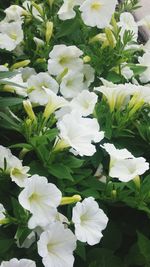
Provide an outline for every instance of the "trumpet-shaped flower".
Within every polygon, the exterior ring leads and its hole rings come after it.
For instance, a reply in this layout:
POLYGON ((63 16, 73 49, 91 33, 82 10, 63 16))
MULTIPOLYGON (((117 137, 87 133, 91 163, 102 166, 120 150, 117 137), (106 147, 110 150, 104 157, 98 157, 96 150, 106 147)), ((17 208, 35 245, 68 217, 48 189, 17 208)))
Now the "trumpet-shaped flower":
POLYGON ((72 98, 78 95, 78 93, 82 91, 84 89, 84 85, 83 80, 84 80, 84 76, 82 72, 69 71, 63 78, 61 83, 60 86, 60 91, 62 95, 66 98, 72 98))
POLYGON ((93 155, 96 151, 95 146, 91 143, 94 142, 96 143, 101 141, 104 137, 104 132, 100 131, 100 127, 96 119, 86 118, 82 118, 80 114, 79 115, 77 111, 74 111, 69 114, 64 115, 62 119, 58 121, 57 126, 60 131, 60 132, 59 136, 61 140, 59 141, 58 142, 55 148, 56 150, 59 146, 59 148, 62 149, 66 147, 72 147, 76 152, 78 154, 81 156, 85 155, 89 156, 93 155))
POLYGON ((6 15, 5 20, 6 22, 15 21, 21 20, 23 18, 21 17, 24 13, 25 15, 25 10, 21 7, 18 5, 12 5, 10 6, 6 9, 4 11, 6 15))
POLYGON ((84 90, 76 96, 71 102, 70 105, 73 110, 78 110, 81 114, 81 115, 86 117, 87 116, 93 113, 95 105, 97 101, 98 97, 94 92, 90 92, 86 90, 84 90))
POLYGON ((48 97, 49 99, 48 90, 52 91, 55 93, 57 93, 59 87, 57 82, 47 73, 42 72, 35 75, 33 75, 29 78, 27 82, 28 84, 28 96, 31 102, 34 103, 41 105, 44 105, 48 103, 48 97), (45 90, 46 88, 47 90, 45 90))
POLYGON ((57 222, 50 225, 49 224, 49 229, 41 234, 40 238, 38 242, 38 251, 39 255, 43 258, 42 261, 45 267, 50 267, 48 266, 55 267, 57 266, 62 267, 73 267, 74 260, 73 251, 75 250, 76 246, 76 238, 73 233, 69 229, 65 229, 63 225, 59 222, 57 222))
POLYGON ((55 45, 49 55, 50 59, 48 61, 48 69, 49 73, 53 75, 57 75, 61 74, 64 70, 64 69, 69 68, 67 69, 77 71, 79 70, 83 67, 83 63, 82 59, 79 58, 83 53, 80 49, 75 46, 57 45, 55 45))
POLYGON ((85 1, 83 0, 64 0, 64 2, 62 6, 60 8, 57 14, 58 14, 60 20, 65 20, 70 19, 75 17, 76 13, 74 10, 74 7, 80 5, 85 1))
POLYGON ((78 202, 74 208, 73 209, 73 213, 72 220, 75 225, 75 234, 78 240, 83 241, 81 242, 86 242, 90 245, 94 245, 100 242, 101 239, 103 235, 102 232, 106 227, 108 220, 108 219, 104 212, 99 208, 98 204, 94 199, 93 197, 88 197, 81 202, 83 203, 78 202))
POLYGON ((22 73, 19 73, 14 76, 8 79, 9 78, 5 78, 4 80, 12 83, 12 85, 10 84, 6 85, 8 84, 5 85, 4 90, 7 91, 14 93, 14 92, 19 95, 26 97, 27 95, 27 83, 23 81, 23 77, 22 73))
POLYGON ((140 158, 133 158, 120 160, 115 162, 111 168, 110 166, 109 176, 116 178, 123 182, 127 182, 133 179, 137 176, 141 175, 146 172, 149 168, 149 163, 142 157, 138 157, 140 158))
POLYGON ((22 165, 22 161, 20 160, 11 153, 10 149, 8 149, 2 146, 0 146, 1 157, 0 160, 0 168, 3 170, 8 174, 9 174, 11 178, 18 186, 23 187, 29 175, 28 172, 30 168, 22 165), (6 167, 5 164, 5 160, 6 162, 6 167))
POLYGON ((36 265, 34 261, 27 259, 21 259, 19 260, 15 258, 12 259, 8 261, 2 261, 1 265, 0 266, 1 267, 36 267, 36 265))
POLYGON ((117 5, 117 0, 85 0, 81 6, 80 7, 81 14, 83 21, 86 25, 94 27, 96 26, 101 29, 108 27, 112 16, 115 11, 116 3, 117 5))
POLYGON ((31 229, 36 227, 37 225, 41 226, 45 226, 55 219, 57 211, 56 207, 57 208, 61 201, 61 196, 62 196, 60 191, 54 184, 50 183, 48 183, 48 181, 45 177, 37 175, 33 175, 26 183, 25 187, 19 196, 19 201, 22 206, 26 209, 31 212, 33 216, 30 218, 29 222, 29 226, 31 229))

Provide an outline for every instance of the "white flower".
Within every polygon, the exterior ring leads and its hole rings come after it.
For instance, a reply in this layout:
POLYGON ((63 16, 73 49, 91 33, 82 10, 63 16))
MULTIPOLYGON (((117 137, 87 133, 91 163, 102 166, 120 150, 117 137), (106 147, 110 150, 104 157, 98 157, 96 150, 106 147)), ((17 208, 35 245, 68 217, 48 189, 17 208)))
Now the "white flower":
POLYGON ((0 72, 3 71, 9 71, 8 67, 7 67, 4 65, 0 65, 0 72))
POLYGON ((83 20, 86 25, 94 27, 95 26, 96 26, 101 29, 109 26, 110 21, 113 14, 114 13, 117 2, 117 0, 85 0, 81 6, 79 8, 82 13, 81 14, 83 20))
MULTIPOLYGON (((8 40, 10 47, 9 49, 6 49, 10 51, 12 50, 19 44, 23 41, 23 32, 21 24, 21 22, 19 21, 15 22, 10 22, 12 23, 2 22, 0 24, 0 33, 4 35, 7 35, 9 37, 8 40)), ((8 47, 8 44, 7 45, 8 47)))
POLYGON ((120 17, 120 21, 118 22, 118 26, 121 27, 120 35, 123 41, 123 36, 125 32, 125 31, 129 31, 133 32, 134 36, 133 37, 133 41, 137 41, 138 33, 138 28, 137 23, 136 23, 132 14, 127 12, 125 12, 121 14, 120 17))
POLYGON ((28 172, 30 168, 26 166, 22 166, 22 161, 20 160, 11 153, 10 149, 8 149, 2 146, 0 146, 1 157, 0 160, 0 168, 2 169, 7 173, 9 174, 11 178, 18 186, 23 187, 29 175, 28 172), (4 166, 4 163, 6 159, 6 170, 4 170, 4 166))
POLYGON ((76 13, 74 10, 74 7, 78 5, 80 5, 85 1, 83 0, 64 0, 64 2, 62 6, 60 8, 57 14, 58 14, 60 20, 65 20, 70 19, 75 17, 76 13))
POLYGON ((30 100, 32 103, 36 103, 40 105, 44 105, 48 103, 48 90, 50 90, 54 92, 55 93, 57 93, 59 87, 57 82, 47 73, 42 72, 35 75, 29 76, 31 77, 27 80, 28 86, 28 96, 30 100), (44 89, 46 88, 47 90, 44 89))
MULTIPOLYGON (((0 203, 0 221, 4 219, 5 219, 5 215, 4 212, 5 214, 5 209, 3 205, 3 204, 0 203)), ((1 222, 0 224, 1 226, 1 222)))
POLYGON ((109 176, 116 178, 123 182, 127 182, 135 178, 136 176, 141 175, 147 170, 149 169, 149 165, 143 157, 138 157, 140 158, 135 158, 125 159, 118 161, 117 161, 110 167, 109 176))
POLYGON ((22 76, 22 79, 24 83, 28 81, 27 80, 31 77, 29 76, 36 75, 36 72, 34 68, 26 67, 22 68, 19 68, 18 71, 20 71, 22 76))
POLYGON ((72 98, 78 95, 78 93, 82 91, 84 88, 84 84, 83 82, 84 76, 82 72, 69 71, 63 78, 61 83, 60 86, 60 91, 62 95, 66 98, 72 98))
POLYGON ((44 113, 44 117, 46 118, 50 118, 48 117, 58 109, 62 107, 64 107, 68 105, 68 101, 66 101, 63 97, 59 96, 58 96, 54 93, 48 89, 44 88, 47 94, 48 99, 48 103, 47 103, 44 113))
POLYGON ((93 113, 95 105, 97 101, 98 97, 94 92, 90 92, 86 90, 84 90, 76 96, 70 103, 71 108, 74 110, 78 110, 81 114, 81 115, 86 117, 87 116, 93 113))
POLYGON ((69 68, 67 69, 77 71, 79 70, 83 67, 83 63, 82 59, 78 58, 84 53, 82 51, 75 46, 57 45, 55 45, 49 55, 50 59, 48 61, 48 69, 49 73, 53 75, 57 75, 61 74, 64 70, 64 69, 69 68))
POLYGON ((5 91, 15 92, 16 94, 26 97, 27 95, 27 83, 23 81, 23 77, 22 73, 19 73, 14 76, 8 79, 9 78, 2 79, 9 82, 13 83, 15 83, 11 85, 7 84, 9 85, 6 84, 4 88, 5 91), (14 85, 15 84, 17 85, 14 85))
POLYGON ((75 225, 75 234, 78 240, 83 241, 81 242, 86 242, 90 245, 94 245, 100 242, 101 239, 103 235, 102 234, 102 229, 103 231, 106 227, 108 220, 108 219, 104 212, 99 208, 98 204, 94 199, 93 197, 88 197, 81 202, 83 203, 78 202, 74 208, 73 209, 73 213, 72 220, 75 225))
POLYGON ((8 261, 2 261, 1 265, 0 266, 1 267, 36 267, 36 265, 34 261, 27 259, 21 259, 19 260, 15 258, 12 259, 8 261))
POLYGON ((144 18, 137 22, 138 26, 144 26, 148 28, 149 30, 150 28, 150 15, 145 16, 144 18))
POLYGON ((6 9, 4 11, 6 15, 5 20, 6 22, 15 21, 21 20, 21 17, 24 13, 25 15, 25 10, 21 7, 18 5, 12 5, 10 6, 6 9))
POLYGON ((63 225, 61 223, 57 222, 58 223, 53 223, 49 226, 49 230, 46 231, 41 234, 40 239, 37 244, 38 244, 38 251, 39 255, 43 258, 43 263, 45 267, 50 267, 48 266, 55 267, 57 266, 62 267, 73 267, 74 260, 73 253, 76 247, 76 238, 73 233, 69 229, 65 229, 63 225))
POLYGON ((131 79, 134 75, 134 72, 129 68, 131 67, 129 67, 124 64, 123 63, 121 67, 121 71, 122 77, 123 75, 126 80, 127 80, 131 79))
POLYGON ((77 111, 74 111, 69 114, 64 115, 62 119, 58 121, 57 126, 60 131, 59 135, 61 139, 58 143, 58 147, 60 143, 64 145, 64 147, 72 147, 76 152, 78 154, 81 156, 85 155, 89 156, 93 155, 96 151, 95 147, 92 143, 92 141, 96 143, 101 141, 104 137, 104 132, 100 131, 100 127, 96 119, 86 118, 82 118, 80 114, 79 115, 77 111))
POLYGON ((143 49, 142 47, 143 51, 148 52, 150 53, 150 38, 143 47, 143 49))
POLYGON ((101 79, 104 84, 104 86, 102 86, 94 88, 94 90, 102 93, 106 98, 109 105, 111 111, 114 111, 115 107, 117 109, 124 108, 125 105, 129 102, 130 98, 130 97, 133 93, 133 85, 129 83, 130 84, 115 84, 105 81, 107 80, 101 79))
MULTIPOLYGON (((31 3, 31 1, 29 0, 25 0, 22 5, 27 11, 29 11, 31 7, 31 4, 32 6, 32 15, 37 19, 42 22, 43 20, 41 17, 40 13, 39 12, 31 3)), ((42 4, 38 4, 39 8, 43 9, 42 8, 42 4)))
POLYGON ((140 80, 142 83, 146 83, 150 81, 150 52, 145 52, 143 56, 138 58, 138 60, 140 64, 141 65, 147 67, 147 68, 144 72, 140 74, 140 80))
POLYGON ((4 34, 0 33, 0 49, 5 49, 9 51, 10 51, 14 50, 16 46, 13 40, 6 34, 4 34))
POLYGON ((52 183, 48 183, 48 181, 45 177, 37 175, 33 175, 26 183, 25 187, 19 196, 19 201, 22 206, 33 214, 29 221, 29 228, 34 228, 38 225, 41 226, 45 226, 50 223, 50 222, 55 220, 57 209, 56 209, 60 203, 61 199, 61 193, 59 189, 53 184, 52 183))

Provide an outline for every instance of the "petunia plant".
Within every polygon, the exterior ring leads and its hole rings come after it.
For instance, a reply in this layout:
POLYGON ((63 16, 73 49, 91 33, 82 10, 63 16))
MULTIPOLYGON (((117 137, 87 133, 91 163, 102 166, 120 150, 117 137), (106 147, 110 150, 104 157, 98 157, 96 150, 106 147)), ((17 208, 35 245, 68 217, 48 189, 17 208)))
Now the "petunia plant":
POLYGON ((150 176, 149 168, 150 160, 149 152, 150 146, 150 40, 145 43, 138 33, 141 26, 149 27, 150 21, 149 15, 139 21, 134 20, 133 11, 140 7, 139 0, 127 0, 123 1, 111 0, 39 0, 35 1, 25 0, 11 0, 0 3, 0 141, 0 267, 43 267, 144 267, 148 267, 150 263, 150 176))

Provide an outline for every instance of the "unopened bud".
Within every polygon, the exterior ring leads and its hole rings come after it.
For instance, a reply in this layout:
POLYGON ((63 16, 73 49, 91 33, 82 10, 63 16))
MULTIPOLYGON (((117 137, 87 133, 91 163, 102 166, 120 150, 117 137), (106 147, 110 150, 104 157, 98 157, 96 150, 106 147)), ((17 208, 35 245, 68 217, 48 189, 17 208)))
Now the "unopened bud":
POLYGON ((52 36, 53 30, 53 22, 48 21, 46 24, 46 30, 45 35, 47 45, 48 44, 52 36))
POLYGON ((31 102, 28 100, 24 100, 23 103, 24 108, 28 116, 31 120, 32 121, 36 121, 36 117, 34 112, 32 108, 31 102))
POLYGON ((83 57, 83 62, 86 63, 87 63, 91 61, 91 57, 90 56, 87 56, 83 57))
POLYGON ((10 69, 11 70, 17 69, 22 67, 26 67, 28 64, 29 66, 30 60, 24 60, 19 62, 18 62, 12 65, 10 69))
POLYGON ((62 205, 71 204, 76 203, 80 201, 82 200, 80 199, 82 199, 80 195, 75 195, 71 197, 62 197, 61 204, 62 205))

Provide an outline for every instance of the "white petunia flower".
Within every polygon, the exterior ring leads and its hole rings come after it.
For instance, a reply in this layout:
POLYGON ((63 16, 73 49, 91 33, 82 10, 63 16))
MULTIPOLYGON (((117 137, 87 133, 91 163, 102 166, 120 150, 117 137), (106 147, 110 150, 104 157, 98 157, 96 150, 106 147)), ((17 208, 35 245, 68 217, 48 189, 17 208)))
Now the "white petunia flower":
POLYGON ((81 202, 83 203, 78 202, 74 208, 73 209, 73 213, 72 220, 75 225, 75 234, 78 240, 83 241, 81 242, 86 242, 90 245, 94 245, 100 242, 101 239, 103 235, 102 232, 105 229, 108 222, 108 219, 104 212, 99 208, 98 204, 94 199, 93 197, 88 197, 81 202))
POLYGON ((147 67, 147 68, 144 72, 140 74, 140 80, 142 83, 146 83, 150 81, 150 52, 145 52, 143 56, 138 58, 138 60, 140 64, 141 65, 147 67))
POLYGON ((126 66, 125 63, 123 65, 122 63, 121 70, 122 77, 123 75, 125 79, 128 80, 129 80, 134 76, 134 72, 129 68, 131 67, 126 66))
POLYGON ((60 20, 65 20, 73 18, 76 16, 76 12, 74 11, 74 7, 80 5, 85 1, 83 0, 64 0, 64 2, 62 6, 60 8, 57 14, 58 14, 60 20))
POLYGON ((1 157, 0 160, 0 168, 2 169, 8 174, 9 174, 13 182, 14 181, 18 186, 23 187, 29 175, 28 172, 30 168, 22 165, 22 161, 20 160, 11 153, 10 149, 8 149, 2 146, 0 146, 1 157), (4 165, 5 159, 6 161, 6 170, 4 170, 4 165))
POLYGON ((59 92, 58 91, 59 86, 55 79, 51 77, 48 73, 47 73, 42 72, 35 75, 29 76, 31 77, 27 80, 28 86, 28 96, 31 102, 34 103, 41 105, 44 105, 48 103, 48 90, 53 91, 55 93, 59 92), (46 88, 47 90, 45 90, 46 88))
POLYGON ((101 141, 104 137, 104 132, 100 131, 100 127, 96 119, 86 118, 82 118, 80 114, 79 115, 77 111, 74 111, 69 114, 64 115, 62 119, 58 121, 57 126, 60 131, 59 135, 61 139, 56 146, 55 150, 56 149, 62 145, 62 149, 66 147, 72 147, 76 152, 78 154, 81 156, 85 155, 89 156, 93 155, 96 151, 95 146, 91 143, 94 142, 96 143, 101 141))
POLYGON ((6 9, 4 11, 6 15, 5 20, 7 22, 13 21, 17 21, 22 19, 21 16, 25 14, 25 10, 21 7, 18 5, 12 5, 10 6, 6 9))
POLYGON ((84 90, 76 96, 70 103, 70 106, 72 110, 76 110, 81 113, 81 115, 86 117, 87 116, 93 113, 95 105, 98 99, 98 97, 94 92, 90 92, 86 90, 84 90))
POLYGON ((9 85, 6 84, 4 88, 5 91, 9 91, 14 93, 14 92, 19 95, 26 97, 27 95, 27 83, 23 81, 23 77, 22 73, 19 73, 14 76, 9 78, 10 79, 6 78, 2 80, 10 82, 13 83, 17 84, 15 85, 12 84, 12 85, 7 84, 9 85))
MULTIPOLYGON (((23 41, 23 34, 22 25, 21 27, 22 23, 19 21, 15 22, 10 22, 12 23, 2 22, 0 24, 0 33, 4 35, 7 35, 9 37, 8 40, 8 41, 10 45, 10 49, 7 50, 11 51, 12 50, 19 44, 23 41)), ((8 45, 9 44, 5 45, 8 46, 8 45)))
MULTIPOLYGON (((3 205, 3 204, 0 203, 0 221, 4 219, 5 219, 5 215, 4 212, 5 214, 5 209, 3 205)), ((0 224, 1 226, 1 222, 0 224)))
POLYGON ((8 261, 2 261, 1 265, 0 266, 1 267, 36 267, 36 265, 34 261, 27 259, 21 259, 19 260, 15 258, 12 259, 8 261))
POLYGON ((14 41, 6 34, 0 33, 0 49, 5 49, 9 51, 10 51, 14 50, 16 46, 14 41))
POLYGON ((150 53, 150 38, 142 48, 144 52, 146 52, 150 53))
POLYGON ((149 168, 149 165, 143 157, 138 157, 140 158, 135 158, 125 159, 117 161, 110 167, 109 176, 116 178, 123 182, 127 182, 133 179, 137 176, 141 175, 146 172, 149 168))
POLYGON ((29 228, 33 229, 37 226, 45 226, 50 223, 50 222, 55 220, 58 205, 60 204, 62 195, 61 194, 60 190, 53 184, 52 183, 48 183, 48 181, 45 177, 37 175, 33 175, 26 183, 25 187, 19 196, 19 201, 20 203, 23 207, 31 212, 33 216, 30 219, 28 223, 29 223, 29 228))
POLYGON ((57 45, 55 45, 49 55, 50 59, 48 61, 48 69, 49 73, 53 75, 57 75, 61 74, 64 70, 64 69, 69 68, 67 69, 77 71, 83 68, 83 63, 82 59, 79 58, 83 53, 80 49, 75 46, 57 45))
POLYGON ((136 23, 132 14, 128 12, 125 12, 121 14, 120 17, 120 21, 118 22, 118 26, 121 27, 120 35, 123 41, 123 36, 125 32, 125 31, 129 31, 133 32, 134 36, 133 37, 133 41, 137 41, 138 33, 138 28, 137 23, 136 23))
POLYGON ((79 9, 80 9, 82 18, 84 23, 89 26, 93 26, 92 27, 96 26, 101 29, 108 27, 112 16, 115 11, 116 3, 117 5, 117 0, 85 0, 79 9))
POLYGON ((84 87, 87 88, 91 85, 90 84, 94 81, 95 74, 94 76, 95 72, 94 69, 88 64, 84 64, 83 66, 83 70, 82 70, 84 77, 84 87))
POLYGON ((49 226, 49 230, 45 231, 42 233, 38 242, 38 251, 39 255, 44 259, 42 261, 45 267, 50 267, 48 266, 55 267, 57 266, 62 267, 73 267, 74 260, 73 251, 75 250, 76 246, 76 238, 73 233, 69 229, 65 229, 63 225, 61 223, 57 222, 53 223, 49 226))
POLYGON ((4 65, 0 65, 0 72, 3 71, 9 71, 8 67, 7 67, 4 65))
POLYGON ((60 91, 62 95, 66 98, 72 98, 78 95, 78 93, 82 91, 84 88, 84 84, 83 82, 84 76, 82 72, 69 71, 63 78, 61 83, 60 86, 60 91))

